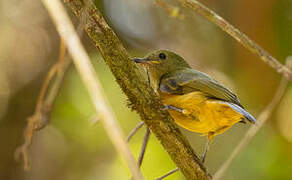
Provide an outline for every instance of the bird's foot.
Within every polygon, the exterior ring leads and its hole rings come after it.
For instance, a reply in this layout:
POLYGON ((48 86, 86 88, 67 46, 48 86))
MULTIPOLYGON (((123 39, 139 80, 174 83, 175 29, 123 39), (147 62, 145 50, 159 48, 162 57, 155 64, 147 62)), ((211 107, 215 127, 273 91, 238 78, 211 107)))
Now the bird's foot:
POLYGON ((164 103, 164 106, 162 110, 173 110, 177 111, 181 113, 184 113, 185 110, 171 105, 165 105, 164 103))
POLYGON ((181 113, 185 115, 190 115, 191 113, 191 112, 185 109, 183 109, 170 105, 164 105, 164 108, 161 110, 174 110, 181 113))

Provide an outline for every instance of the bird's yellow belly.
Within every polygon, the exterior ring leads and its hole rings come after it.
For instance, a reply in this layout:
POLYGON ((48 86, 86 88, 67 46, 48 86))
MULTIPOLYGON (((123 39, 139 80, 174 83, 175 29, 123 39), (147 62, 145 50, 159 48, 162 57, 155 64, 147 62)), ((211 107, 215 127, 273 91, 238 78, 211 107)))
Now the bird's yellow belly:
POLYGON ((220 100, 208 99, 204 93, 197 91, 199 92, 194 92, 183 95, 175 95, 161 94, 161 98, 163 103, 167 105, 171 105, 178 108, 184 110, 184 113, 174 110, 170 109, 168 110, 170 114, 174 119, 177 124, 188 130, 206 135, 207 135, 211 138, 216 135, 220 134, 224 132, 233 125, 243 119, 243 115, 239 113, 234 110, 229 106, 220 102, 220 100))

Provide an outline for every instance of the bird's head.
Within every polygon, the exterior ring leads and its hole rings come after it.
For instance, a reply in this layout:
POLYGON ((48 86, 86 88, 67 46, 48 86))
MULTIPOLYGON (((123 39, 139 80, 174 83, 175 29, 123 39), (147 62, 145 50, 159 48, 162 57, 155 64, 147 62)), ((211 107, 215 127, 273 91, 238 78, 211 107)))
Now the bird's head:
POLYGON ((161 76, 167 73, 170 73, 177 70, 185 68, 190 68, 190 67, 187 63, 182 57, 175 53, 167 50, 157 50, 159 51, 155 51, 151 52, 144 57, 142 58, 136 58, 132 60, 136 63, 142 64, 148 68, 150 77, 154 80, 157 80, 161 78, 161 76))

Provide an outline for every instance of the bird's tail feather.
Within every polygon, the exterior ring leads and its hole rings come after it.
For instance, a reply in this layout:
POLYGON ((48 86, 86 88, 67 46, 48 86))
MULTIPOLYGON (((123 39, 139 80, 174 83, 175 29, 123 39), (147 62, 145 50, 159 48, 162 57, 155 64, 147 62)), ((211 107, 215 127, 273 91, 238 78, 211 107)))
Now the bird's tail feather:
POLYGON ((240 113, 250 122, 254 124, 256 123, 256 120, 251 114, 241 107, 240 106, 233 103, 227 102, 222 102, 222 103, 230 106, 231 108, 239 113, 240 113))

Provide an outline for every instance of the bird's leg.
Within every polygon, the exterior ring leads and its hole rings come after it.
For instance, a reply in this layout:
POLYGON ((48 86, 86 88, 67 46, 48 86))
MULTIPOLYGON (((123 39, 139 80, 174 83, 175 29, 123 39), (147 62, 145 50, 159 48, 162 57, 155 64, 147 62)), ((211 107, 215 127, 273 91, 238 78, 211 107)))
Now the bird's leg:
MULTIPOLYGON (((144 136, 142 145, 140 151, 138 159, 138 162, 139 168, 141 167, 142 163, 145 153, 146 149, 149 139, 150 134, 150 130, 147 126, 146 128, 146 131, 144 136)), ((131 180, 134 180, 132 176, 131 180)), ((137 127, 134 129, 137 129, 138 125, 137 127)))
POLYGON ((176 172, 180 169, 176 168, 170 171, 164 175, 154 180, 161 180, 176 172))
POLYGON ((181 109, 171 105, 165 105, 164 103, 164 108, 161 110, 171 110, 169 109, 173 110, 183 113, 183 109, 181 109))
POLYGON ((208 135, 208 139, 206 144, 202 155, 201 158, 202 163, 204 163, 206 158, 207 153, 209 149, 209 147, 212 141, 214 136, 214 132, 209 132, 208 135))
POLYGON ((147 126, 143 141, 140 152, 138 159, 138 163, 139 167, 141 167, 145 152, 149 139, 150 134, 150 130, 147 126))
MULTIPOLYGON (((209 134, 208 132, 208 140, 205 147, 201 160, 203 164, 205 161, 206 155, 209 149, 209 147, 212 141, 214 136, 214 132, 210 132, 209 134)), ((175 168, 164 175, 154 180, 161 180, 178 171, 180 169, 176 168, 175 168)))
POLYGON ((206 162, 205 161, 206 155, 209 149, 210 140, 208 138, 208 140, 205 146, 204 151, 201 158, 202 163, 206 162))
POLYGON ((161 110, 174 110, 186 115, 190 114, 187 110, 176 107, 172 105, 168 105, 164 104, 164 108, 161 110))

